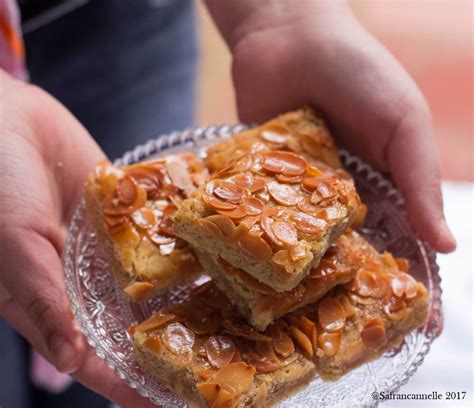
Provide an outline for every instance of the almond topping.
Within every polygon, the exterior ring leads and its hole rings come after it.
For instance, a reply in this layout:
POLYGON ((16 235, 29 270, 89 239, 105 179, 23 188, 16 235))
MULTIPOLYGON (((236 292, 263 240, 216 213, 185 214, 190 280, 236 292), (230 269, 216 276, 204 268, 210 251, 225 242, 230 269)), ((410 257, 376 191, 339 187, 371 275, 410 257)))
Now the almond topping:
POLYGON ((290 248, 289 251, 290 257, 293 262, 296 262, 305 258, 306 256, 306 252, 304 248, 301 244, 300 244, 290 248))
POLYGON ((406 312, 406 303, 401 299, 392 299, 384 306, 384 310, 388 317, 392 320, 399 320, 405 316, 406 312))
POLYGON ((238 243, 241 249, 247 253, 247 255, 255 259, 265 262, 272 258, 273 253, 271 248, 265 240, 258 236, 254 235, 250 233, 248 233, 240 237, 238 243))
POLYGON ((236 363, 231 363, 220 368, 212 380, 235 395, 239 395, 247 391, 252 385, 255 373, 255 369, 254 367, 243 362, 236 363))
POLYGON ((291 152, 281 151, 270 151, 262 154, 263 159, 262 168, 267 171, 274 173, 282 173, 287 176, 295 176, 302 175, 305 171, 307 167, 307 162, 303 157, 291 152))
POLYGON ((340 302, 344 309, 346 318, 354 315, 356 311, 356 309, 354 305, 350 299, 345 295, 339 295, 336 299, 340 302))
POLYGON ((274 123, 266 125, 264 129, 262 130, 260 135, 262 139, 268 142, 278 144, 284 144, 288 138, 291 133, 290 129, 286 126, 282 124, 274 123))
POLYGON ((259 358, 255 357, 250 357, 252 358, 248 359, 248 363, 255 367, 258 373, 271 373, 276 371, 280 368, 280 364, 275 361, 270 360, 264 357, 259 358))
POLYGON ((199 391, 206 401, 209 407, 215 407, 217 408, 215 404, 219 393, 222 389, 220 385, 215 382, 203 382, 205 383, 200 383, 196 384, 196 386, 199 391))
POLYGON ((385 296, 387 292, 388 288, 388 284, 386 280, 382 277, 376 273, 372 272, 368 270, 363 269, 358 271, 356 278, 355 277, 357 290, 356 291, 360 296, 367 297, 371 297, 380 298, 385 296))
POLYGON ((194 187, 186 164, 180 159, 175 159, 171 160, 166 160, 166 169, 171 180, 174 185, 180 189, 186 191, 194 187))
POLYGON ((267 330, 272 339, 273 348, 277 354, 284 358, 291 356, 294 352, 295 348, 294 349, 294 344, 291 338, 282 330, 278 324, 272 324, 267 330))
POLYGON ((378 325, 378 321, 374 323, 371 320, 365 327, 361 333, 361 337, 363 341, 367 348, 374 350, 376 350, 382 346, 386 343, 385 330, 383 323, 378 325))
POLYGON ((225 210, 227 211, 232 210, 237 208, 237 204, 231 203, 232 202, 223 201, 213 196, 209 196, 203 193, 202 197, 205 204, 212 208, 216 210, 225 210))
POLYGON ((242 188, 247 189, 252 193, 260 191, 265 187, 266 183, 264 178, 250 174, 244 174, 240 175, 232 176, 231 181, 242 188))
POLYGON ((159 311, 151 317, 143 322, 136 326, 136 330, 145 331, 155 330, 156 329, 171 321, 177 317, 173 314, 165 313, 159 311))
POLYGON ((261 213, 264 206, 263 202, 257 198, 251 197, 245 197, 242 204, 244 207, 247 215, 257 215, 261 213))
POLYGON ((403 272, 408 272, 409 268, 409 261, 405 258, 396 258, 395 260, 399 270, 403 272))
POLYGON ((133 226, 128 222, 119 225, 117 229, 111 229, 110 231, 113 241, 119 245, 124 246, 136 246, 139 242, 141 237, 133 226))
POLYGON ((195 341, 195 336, 193 332, 186 328, 183 324, 179 323, 170 323, 165 329, 162 338, 166 346, 169 350, 175 354, 179 355, 192 353, 192 349, 195 341))
POLYGON ((242 204, 240 205, 234 209, 230 210, 220 209, 216 209, 216 210, 219 214, 224 215, 234 220, 237 220, 243 218, 247 215, 245 205, 244 207, 242 204))
POLYGON ((321 208, 315 205, 311 204, 310 200, 305 197, 298 200, 297 206, 300 210, 307 214, 312 215, 314 215, 318 213, 321 209, 321 208))
POLYGON ((311 177, 306 177, 302 179, 302 184, 303 188, 310 192, 314 191, 318 186, 321 180, 321 177, 317 177, 313 176, 311 177))
POLYGON ((319 323, 324 330, 329 331, 337 331, 343 328, 345 324, 345 313, 344 309, 340 303, 336 299, 330 298, 324 298, 320 303, 318 307, 318 319, 319 323))
POLYGON ((360 204, 356 212, 355 218, 354 219, 352 225, 353 228, 357 228, 360 227, 364 225, 368 210, 367 206, 364 204, 360 204))
POLYGON ((236 347, 230 338, 223 336, 212 336, 205 342, 205 347, 208 359, 212 366, 216 368, 220 368, 230 363, 232 360, 236 351, 236 347))
POLYGON ((403 297, 404 295, 409 299, 416 297, 418 293, 418 284, 414 278, 410 275, 404 272, 401 272, 391 279, 391 287, 394 294, 398 297, 403 297))
POLYGON ((194 374, 195 374, 205 381, 208 380, 215 375, 216 371, 216 370, 208 368, 204 366, 196 366, 193 370, 194 374))
POLYGON ((315 323, 311 320, 306 317, 307 316, 302 315, 299 320, 297 325, 300 330, 307 336, 310 341, 312 345, 314 350, 316 350, 317 346, 317 331, 315 323))
POLYGON ((223 201, 232 203, 233 204, 240 204, 243 200, 244 195, 246 191, 241 187, 235 184, 228 182, 224 181, 220 181, 215 183, 213 192, 215 196, 223 201))
POLYGON ((297 245, 298 241, 296 229, 293 225, 286 222, 280 221, 274 221, 271 227, 273 232, 279 241, 281 241, 284 245, 289 247, 297 245))
POLYGON ((342 337, 341 332, 330 333, 324 332, 319 337, 319 346, 327 356, 334 356, 338 351, 340 347, 341 337, 342 337))
POLYGON ((232 408, 234 405, 234 397, 231 392, 223 388, 222 387, 219 392, 213 406, 215 408, 232 408))
POLYGON ((292 337, 298 345, 302 350, 306 357, 311 358, 313 358, 312 357, 314 353, 312 344, 309 338, 298 328, 292 325, 291 325, 289 329, 292 337))
POLYGON ((220 228, 213 222, 212 222, 207 218, 201 218, 196 221, 196 222, 203 230, 203 231, 207 232, 215 238, 220 240, 224 240, 224 236, 220 228))
POLYGON ((325 221, 303 212, 294 212, 291 217, 295 224, 297 230, 307 234, 317 234, 317 237, 324 232, 327 225, 325 221))
POLYGON ((135 201, 137 197, 137 184, 132 178, 128 176, 124 176, 118 183, 117 190, 117 194, 119 199, 124 206, 128 206, 132 205, 135 201))
POLYGON ((155 215, 151 209, 144 207, 132 213, 132 219, 136 225, 144 229, 150 228, 155 225, 156 219, 155 215))
POLYGON ((397 267, 397 264, 393 256, 390 252, 386 251, 384 251, 383 256, 384 264, 390 267, 397 267))
POLYGON ((271 361, 278 361, 278 358, 275 353, 273 346, 272 341, 257 341, 256 344, 256 349, 259 354, 263 357, 271 361))
POLYGON ((290 186, 273 181, 272 181, 267 184, 268 191, 273 199, 280 204, 288 206, 292 206, 297 204, 299 199, 298 195, 290 186))
POLYGON ((228 217, 224 215, 216 214, 218 215, 213 215, 206 217, 206 220, 208 220, 215 224, 220 229, 224 236, 225 238, 233 233, 235 229, 235 225, 233 221, 228 217))
POLYGON ((146 297, 152 290, 155 287, 149 282, 134 282, 130 284, 125 288, 124 287, 124 291, 132 300, 136 301, 140 301, 146 297))
POLYGON ((302 176, 287 176, 283 174, 276 174, 276 177, 280 182, 290 184, 297 184, 301 182, 302 178, 302 176))
POLYGON ((162 355, 164 350, 164 346, 159 336, 150 335, 152 336, 147 337, 143 343, 143 346, 148 349, 159 355, 162 355))
POLYGON ((174 237, 166 236, 162 235, 157 232, 149 232, 148 235, 149 239, 153 242, 158 245, 165 245, 170 244, 175 242, 175 238, 174 237))

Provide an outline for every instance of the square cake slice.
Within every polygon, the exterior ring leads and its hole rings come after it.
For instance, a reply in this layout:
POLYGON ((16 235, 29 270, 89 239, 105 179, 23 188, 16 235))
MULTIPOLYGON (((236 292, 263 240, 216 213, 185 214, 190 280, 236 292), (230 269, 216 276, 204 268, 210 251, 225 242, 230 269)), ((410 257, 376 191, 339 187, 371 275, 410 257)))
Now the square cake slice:
POLYGON ((196 289, 191 298, 182 304, 164 308, 147 320, 129 330, 133 337, 135 359, 142 368, 150 373, 170 389, 185 399, 194 407, 232 408, 237 407, 268 407, 281 398, 286 396, 308 383, 315 373, 314 363, 301 352, 290 337, 277 326, 265 333, 257 331, 246 324, 225 297, 211 281, 196 289))
POLYGON ((365 240, 357 233, 347 230, 327 251, 317 267, 313 268, 309 274, 292 290, 283 292, 278 292, 257 280, 241 269, 236 268, 220 258, 203 251, 195 251, 200 263, 216 284, 227 296, 252 326, 260 330, 264 330, 276 319, 292 311, 314 303, 337 285, 347 283, 353 278, 360 267, 361 253, 359 246, 367 244, 365 240))
POLYGON ((162 157, 128 166, 116 167, 107 162, 100 163, 87 179, 85 187, 85 201, 90 221, 107 253, 110 266, 123 285, 125 293, 133 300, 138 301, 154 293, 165 289, 170 285, 195 279, 202 270, 195 256, 186 242, 176 237, 174 231, 174 214, 180 204, 196 187, 208 178, 207 170, 197 157, 189 153, 181 153, 173 156, 162 157))
MULTIPOLYGON (((360 199, 355 190, 352 178, 340 168, 334 168, 306 153, 287 150, 275 150, 268 144, 256 142, 257 147, 250 146, 246 153, 238 151, 228 161, 225 167, 212 174, 211 179, 185 200, 176 214, 175 230, 177 235, 187 241, 195 248, 220 257, 233 266, 242 269, 256 279, 279 292, 294 289, 320 260, 327 249, 355 219, 361 206, 360 199)), ((292 141, 301 141, 320 128, 310 126, 305 133, 292 133, 292 141)), ((266 124, 254 131, 262 133, 270 125, 266 124)), ((298 120, 308 121, 304 116, 298 120)), ((283 144, 276 147, 287 148, 283 144)))
POLYGON ((423 284, 416 281, 408 272, 408 263, 406 259, 400 258, 395 259, 389 252, 379 254, 367 241, 359 243, 360 255, 360 267, 354 279, 347 284, 338 286, 316 303, 291 313, 280 320, 284 320, 289 328, 289 332, 296 334, 295 341, 300 337, 299 344, 305 348, 307 356, 312 356, 320 376, 326 380, 335 380, 354 368, 377 358, 389 349, 398 346, 411 331, 425 324, 429 310, 429 293, 423 284), (308 347, 311 342, 313 347, 308 347))

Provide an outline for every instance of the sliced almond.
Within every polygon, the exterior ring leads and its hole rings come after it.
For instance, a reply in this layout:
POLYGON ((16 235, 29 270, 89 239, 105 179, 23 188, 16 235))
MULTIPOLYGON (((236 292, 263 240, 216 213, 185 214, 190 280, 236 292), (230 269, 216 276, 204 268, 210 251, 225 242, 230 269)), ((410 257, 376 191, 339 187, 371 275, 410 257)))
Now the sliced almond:
POLYGON ((296 191, 288 185, 279 183, 275 181, 270 181, 267 185, 268 191, 272 198, 278 203, 287 206, 292 206, 298 204, 299 197, 296 191))
POLYGON ((369 297, 379 298, 383 297, 387 294, 388 288, 388 282, 383 277, 376 273, 365 269, 362 269, 358 271, 355 279, 357 283, 357 288, 356 292, 361 296, 365 297, 369 297))
POLYGON ((342 336, 340 331, 332 333, 325 332, 320 334, 318 340, 319 346, 327 356, 334 356, 338 351, 340 347, 341 339, 342 336))
POLYGON ((224 388, 234 393, 234 395, 239 395, 249 390, 253 382, 254 376, 256 371, 254 367, 244 362, 239 362, 227 365, 220 368, 212 380, 224 388))
POLYGON ((255 193, 261 191, 265 187, 266 183, 265 179, 256 175, 249 173, 247 174, 242 174, 234 176, 230 179, 234 183, 239 186, 245 189, 248 189, 251 193, 255 193))
POLYGON ((307 316, 301 315, 297 324, 298 328, 307 336, 310 341, 312 345, 314 350, 316 350, 317 346, 317 330, 316 325, 313 321, 306 317, 307 316))
POLYGON ((186 328, 183 324, 179 323, 171 323, 164 329, 164 333, 162 335, 162 339, 165 345, 169 350, 175 354, 179 355, 188 354, 192 353, 192 349, 195 341, 195 336, 193 332, 186 328))
POLYGON ((257 341, 256 344, 256 349, 259 354, 270 361, 278 361, 278 357, 276 355, 274 350, 272 341, 257 341))
POLYGON ((213 222, 221 231, 224 237, 226 237, 230 235, 234 232, 235 228, 235 225, 233 221, 228 217, 224 215, 218 214, 217 215, 213 215, 206 217, 206 220, 213 222))
POLYGON ((212 366, 216 368, 220 368, 230 363, 232 360, 236 351, 236 347, 230 338, 223 336, 212 336, 205 342, 205 347, 208 359, 212 366))
POLYGON ((210 332, 208 313, 201 309, 195 308, 188 312, 185 322, 185 325, 196 334, 200 335, 205 334, 210 332))
POLYGON ((272 258, 273 253, 271 248, 266 241, 262 238, 256 235, 250 234, 252 233, 248 233, 240 237, 238 243, 241 249, 249 256, 253 258, 262 262, 265 262, 272 258))
POLYGON ((273 347, 276 353, 282 357, 286 358, 292 355, 295 351, 294 344, 291 338, 282 330, 278 324, 272 324, 267 330, 268 334, 271 336, 272 340, 273 347))
POLYGON ((399 270, 403 272, 408 272, 409 268, 409 262, 406 258, 402 258, 398 257, 400 258, 395 258, 396 263, 399 270))
POLYGON ((124 176, 123 178, 119 180, 117 187, 117 194, 119 199, 124 206, 131 206, 135 201, 137 197, 137 184, 132 178, 128 176, 124 176))
POLYGON ((151 209, 144 207, 132 213, 131 217, 135 224, 141 228, 146 229, 150 228, 154 226, 156 222, 156 218, 154 213, 151 209))
POLYGON ((219 240, 223 241, 225 238, 223 234, 221 229, 213 222, 212 222, 207 218, 201 218, 196 221, 196 222, 202 229, 204 231, 208 233, 213 237, 219 240))
POLYGON ((234 407, 234 402, 235 398, 232 392, 229 391, 224 388, 221 388, 214 403, 213 407, 218 408, 230 408, 234 407))
POLYGON ((286 125, 277 123, 270 123, 263 128, 259 136, 264 140, 271 143, 278 144, 285 144, 288 138, 291 134, 291 131, 286 125))
POLYGON ((298 240, 297 233, 295 228, 292 224, 282 221, 274 221, 271 227, 273 232, 279 241, 283 243, 283 245, 288 247, 292 247, 298 244, 298 240))
POLYGON ((270 360, 264 357, 252 357, 248 359, 248 363, 256 368, 256 371, 259 373, 266 374, 271 373, 276 371, 280 368, 280 364, 278 362, 270 360))
POLYGON ((244 323, 239 322, 232 320, 225 319, 223 322, 224 331, 229 334, 232 335, 245 338, 251 340, 258 341, 256 340, 263 341, 271 341, 271 337, 259 332, 254 328, 244 323))
POLYGON ((277 173, 281 173, 287 176, 295 176, 302 175, 305 171, 308 165, 305 159, 301 156, 291 152, 283 151, 270 151, 266 152, 262 155, 263 159, 262 168, 268 172, 277 173))
POLYGON ((383 324, 370 324, 370 321, 365 327, 361 333, 361 337, 366 347, 373 350, 377 350, 385 344, 387 340, 385 334, 385 329, 383 324))
POLYGON ((186 191, 193 188, 193 183, 190 176, 187 165, 183 160, 179 159, 170 159, 166 161, 166 169, 171 180, 174 185, 180 189, 186 191))
POLYGON ((203 194, 202 197, 203 200, 206 205, 215 210, 224 210, 229 211, 237 208, 237 204, 221 200, 213 196, 208 196, 210 195, 203 194))
POLYGON ((319 303, 318 310, 318 319, 319 323, 324 330, 329 331, 336 331, 340 330, 344 327, 345 323, 345 313, 344 309, 340 303, 336 299, 330 298, 325 298, 319 303))
POLYGON ((259 215, 262 211, 264 204, 262 201, 257 198, 253 197, 245 197, 242 204, 245 208, 246 214, 249 215, 259 215))
POLYGON ((240 204, 243 200, 245 194, 245 190, 241 187, 235 184, 225 181, 215 181, 213 193, 220 200, 234 204, 240 204))
POLYGON ((297 184, 301 182, 303 178, 302 177, 301 175, 297 176, 287 176, 283 174, 276 174, 276 176, 277 180, 283 183, 292 184, 297 184))
POLYGON ((219 392, 222 388, 220 385, 215 382, 209 381, 211 382, 196 383, 196 387, 202 396, 203 396, 207 403, 209 407, 216 407, 215 403, 217 399, 219 392))
POLYGON ((236 220, 244 218, 247 214, 246 208, 242 204, 240 205, 234 209, 230 210, 222 209, 216 209, 216 210, 219 214, 224 215, 234 220, 236 220))
POLYGON ((316 234, 316 238, 322 236, 328 224, 324 220, 315 217, 311 215, 304 212, 299 212, 297 211, 292 214, 291 218, 294 223, 297 230, 303 233, 308 234, 316 234))
POLYGON ((137 282, 139 281, 129 284, 125 289, 124 287, 124 291, 132 300, 136 301, 140 301, 142 300, 153 290, 154 286, 152 283, 148 282, 137 282))
POLYGON ((406 304, 404 300, 400 299, 391 299, 389 302, 384 305, 384 310, 388 317, 392 320, 399 320, 403 318, 406 314, 406 304))
POLYGON ((298 328, 292 325, 289 328, 291 336, 299 347, 300 347, 304 354, 307 358, 312 358, 314 353, 313 347, 311 342, 309 338, 307 337, 305 333, 298 328))
POLYGON ((143 331, 147 331, 154 330, 170 322, 176 318, 175 314, 166 313, 159 311, 151 317, 143 322, 136 326, 136 330, 143 331))

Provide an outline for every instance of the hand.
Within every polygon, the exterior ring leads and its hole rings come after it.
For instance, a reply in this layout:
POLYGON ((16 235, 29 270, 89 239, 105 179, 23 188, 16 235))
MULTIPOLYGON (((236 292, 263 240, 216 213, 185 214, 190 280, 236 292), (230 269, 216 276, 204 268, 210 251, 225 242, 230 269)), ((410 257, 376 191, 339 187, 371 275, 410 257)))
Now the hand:
POLYGON ((209 8, 228 43, 233 55, 233 73, 239 117, 246 122, 260 122, 304 104, 310 104, 324 112, 339 143, 370 162, 381 171, 389 173, 405 198, 410 220, 416 231, 438 251, 449 252, 455 250, 455 242, 444 220, 440 187, 440 173, 437 152, 434 144, 432 122, 428 106, 416 85, 395 59, 355 20, 344 1, 294 1, 284 0, 260 2, 241 0, 230 13, 215 0, 208 0, 209 8), (239 20, 238 26, 231 23, 239 20))
POLYGON ((42 354, 62 372, 70 373, 83 384, 124 407, 153 406, 116 377, 100 358, 86 344, 76 324, 66 295, 61 257, 64 247, 65 231, 76 205, 81 197, 85 176, 104 155, 88 133, 64 107, 40 89, 14 80, 0 69, 0 85, 2 92, 0 100, 0 208, 0 314, 42 354))

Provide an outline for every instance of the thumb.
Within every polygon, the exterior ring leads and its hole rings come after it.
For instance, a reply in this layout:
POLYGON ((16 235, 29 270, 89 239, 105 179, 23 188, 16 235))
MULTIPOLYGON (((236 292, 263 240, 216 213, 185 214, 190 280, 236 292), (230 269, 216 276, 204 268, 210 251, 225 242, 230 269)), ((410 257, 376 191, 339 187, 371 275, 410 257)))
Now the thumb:
POLYGON ((84 340, 76 324, 67 299, 61 260, 57 251, 50 241, 42 235, 21 227, 15 227, 8 230, 0 239, 0 259, 2 259, 2 272, 0 276, 1 283, 10 294, 17 311, 5 317, 16 329, 60 371, 70 374, 80 368, 85 357, 86 347, 84 340))

